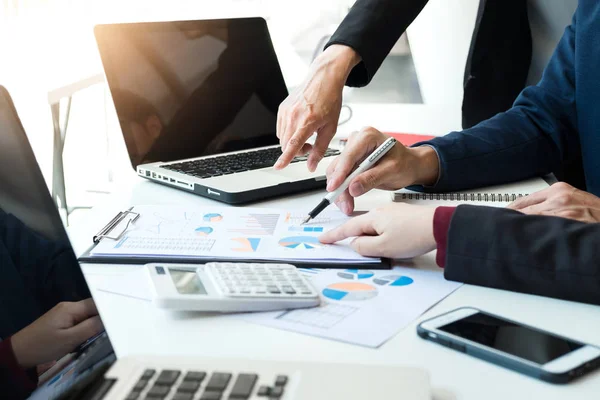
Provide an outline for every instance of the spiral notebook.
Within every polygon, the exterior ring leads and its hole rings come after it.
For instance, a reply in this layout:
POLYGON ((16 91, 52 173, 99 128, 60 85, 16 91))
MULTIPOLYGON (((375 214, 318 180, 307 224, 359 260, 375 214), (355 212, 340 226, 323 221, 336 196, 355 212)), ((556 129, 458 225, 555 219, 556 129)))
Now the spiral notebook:
POLYGON ((513 183, 451 193, 428 193, 412 191, 407 189, 400 190, 393 193, 393 200, 397 202, 404 202, 412 204, 431 205, 447 205, 451 206, 462 204, 481 205, 499 207, 504 207, 517 199, 538 191, 545 189, 550 185, 542 178, 533 178, 527 180, 513 183))

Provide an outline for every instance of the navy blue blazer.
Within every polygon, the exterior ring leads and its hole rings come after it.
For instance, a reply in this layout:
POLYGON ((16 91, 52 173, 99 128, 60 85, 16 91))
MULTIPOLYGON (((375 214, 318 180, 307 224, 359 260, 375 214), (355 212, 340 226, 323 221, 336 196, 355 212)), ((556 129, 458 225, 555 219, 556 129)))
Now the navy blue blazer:
MULTIPOLYGON (((572 23, 566 30, 538 85, 524 89, 511 109, 462 132, 454 132, 429 142, 439 154, 441 165, 440 178, 432 191, 447 191, 510 182, 558 171, 567 163, 581 163, 587 191, 600 197, 600 63, 600 2, 593 0, 581 0, 572 23)), ((452 219, 449 232, 445 276, 450 279, 481 285, 592 303, 600 304, 600 224, 588 224, 554 217, 528 216, 509 210, 459 205, 452 219)))

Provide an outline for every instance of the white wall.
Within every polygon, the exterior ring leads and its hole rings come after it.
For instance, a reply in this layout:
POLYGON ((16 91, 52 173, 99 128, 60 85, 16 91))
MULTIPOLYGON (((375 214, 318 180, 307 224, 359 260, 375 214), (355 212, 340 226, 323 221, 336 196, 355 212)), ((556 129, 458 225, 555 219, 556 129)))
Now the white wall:
POLYGON ((434 104, 461 105, 463 96, 463 80, 465 66, 476 18, 479 0, 430 0, 421 13, 408 29, 407 33, 424 104, 434 104))

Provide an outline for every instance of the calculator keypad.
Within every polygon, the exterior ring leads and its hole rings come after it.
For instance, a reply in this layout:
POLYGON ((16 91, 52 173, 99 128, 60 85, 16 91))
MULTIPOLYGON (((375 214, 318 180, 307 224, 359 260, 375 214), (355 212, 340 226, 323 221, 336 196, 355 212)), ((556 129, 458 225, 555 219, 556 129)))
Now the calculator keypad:
POLYGON ((205 270, 212 278, 223 295, 233 297, 274 297, 279 298, 284 297, 289 298, 314 297, 316 293, 306 278, 301 275, 293 265, 285 264, 232 263, 208 263, 205 270))

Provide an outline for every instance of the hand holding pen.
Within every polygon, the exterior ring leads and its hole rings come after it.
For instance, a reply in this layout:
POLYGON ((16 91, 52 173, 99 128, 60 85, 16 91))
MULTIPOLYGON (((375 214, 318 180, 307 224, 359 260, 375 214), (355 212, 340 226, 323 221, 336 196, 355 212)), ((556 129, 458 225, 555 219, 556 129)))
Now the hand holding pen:
POLYGON ((408 148, 400 143, 392 142, 389 137, 373 128, 366 128, 351 135, 347 145, 341 155, 332 162, 327 172, 328 180, 327 190, 330 192, 328 201, 335 202, 342 211, 349 215, 354 211, 354 198, 362 195, 375 188, 387 190, 397 190, 413 184, 432 185, 437 181, 439 167, 439 163, 436 152, 429 146, 408 148), (386 146, 386 153, 380 154, 379 158, 364 168, 360 167, 383 146, 386 141, 393 144, 386 146), (354 175, 349 179, 350 174, 354 175))

